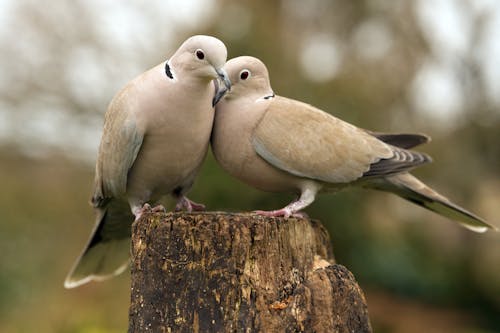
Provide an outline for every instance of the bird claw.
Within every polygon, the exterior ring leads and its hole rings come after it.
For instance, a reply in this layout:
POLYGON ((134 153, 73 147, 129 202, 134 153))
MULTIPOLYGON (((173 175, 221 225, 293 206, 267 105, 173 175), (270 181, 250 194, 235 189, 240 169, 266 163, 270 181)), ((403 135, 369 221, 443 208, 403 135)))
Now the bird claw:
POLYGON ((146 203, 143 206, 135 211, 134 210, 135 219, 136 221, 140 219, 144 213, 155 213, 160 212, 165 213, 166 211, 165 207, 162 205, 158 205, 153 207, 152 208, 150 204, 146 203))
POLYGON ((283 217, 287 218, 289 215, 287 217, 287 213, 285 209, 281 209, 279 210, 268 211, 260 210, 253 211, 253 213, 264 216, 273 217, 283 217))
POLYGON ((175 211, 181 211, 185 209, 189 213, 193 211, 203 211, 206 209, 205 205, 197 203, 191 200, 184 196, 180 197, 175 207, 175 211))
POLYGON ((292 214, 292 217, 296 218, 300 218, 307 219, 309 218, 308 214, 304 212, 296 212, 292 214))
POLYGON ((147 203, 146 202, 143 206, 132 211, 135 216, 135 221, 139 220, 142 216, 142 215, 151 211, 151 206, 147 203))
POLYGON ((253 213, 264 216, 273 217, 283 217, 286 219, 290 217, 299 218, 306 218, 308 217, 306 213, 302 212, 295 212, 292 210, 288 208, 282 208, 282 209, 270 211, 266 211, 260 210, 253 211, 253 213))
POLYGON ((150 209, 151 212, 155 213, 159 212, 162 213, 166 213, 166 208, 162 205, 160 204, 150 209))

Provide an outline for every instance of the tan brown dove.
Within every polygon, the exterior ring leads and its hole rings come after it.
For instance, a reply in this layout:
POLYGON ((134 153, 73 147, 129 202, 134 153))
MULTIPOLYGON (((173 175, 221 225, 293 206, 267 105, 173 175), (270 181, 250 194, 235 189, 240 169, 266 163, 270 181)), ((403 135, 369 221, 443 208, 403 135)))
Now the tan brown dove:
MULTIPOLYGON (((150 207, 147 203, 157 201, 162 195, 171 195, 177 199, 177 209, 204 209, 203 205, 195 204, 184 195, 192 186, 196 175, 207 153, 214 115, 213 105, 222 94, 215 95, 213 79, 221 79, 229 89, 230 83, 223 68, 227 55, 226 47, 220 40, 209 36, 193 36, 185 41, 170 59, 145 72, 128 83, 112 100, 105 117, 104 128, 97 159, 94 189, 91 201, 97 212, 96 222, 90 240, 65 281, 65 287, 71 288, 93 280, 102 280, 118 274, 128 266, 131 229, 131 223, 150 207)), ((165 209, 159 205, 156 209, 165 209)))
POLYGON ((290 217, 314 202, 317 193, 337 191, 348 186, 359 186, 391 192, 403 198, 451 219, 476 232, 483 232, 492 227, 479 217, 453 203, 424 184, 409 173, 411 169, 431 161, 427 155, 407 149, 428 141, 428 137, 417 134, 386 134, 370 132, 356 127, 310 105, 298 101, 275 95, 271 87, 268 72, 265 65, 256 58, 246 56, 230 59, 225 66, 233 87, 217 105, 211 142, 215 158, 228 173, 248 184, 264 191, 279 192, 292 192, 298 194, 298 199, 281 209, 273 211, 256 211, 262 215, 290 217))

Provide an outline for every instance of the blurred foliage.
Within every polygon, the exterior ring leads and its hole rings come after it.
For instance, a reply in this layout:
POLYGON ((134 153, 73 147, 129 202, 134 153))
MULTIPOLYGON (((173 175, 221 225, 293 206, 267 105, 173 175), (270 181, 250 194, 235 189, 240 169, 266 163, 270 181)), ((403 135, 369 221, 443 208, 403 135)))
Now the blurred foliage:
POLYGON ((87 203, 93 175, 92 169, 75 163, 63 156, 54 155, 49 158, 35 160, 20 156, 4 148, 0 153, 2 157, 0 168, 0 181, 3 189, 0 193, 0 207, 3 213, 2 217, 0 237, 0 252, 2 256, 0 263, 0 332, 122 332, 126 330, 127 324, 128 294, 129 282, 126 276, 120 277, 109 283, 91 285, 86 288, 68 291, 63 289, 62 283, 70 265, 83 246, 93 220, 93 213, 87 203))
MULTIPOLYGON (((48 9, 31 0, 22 0, 11 8, 11 36, 0 42, 1 59, 17 59, 7 66, 0 84, 0 121, 9 113, 12 137, 0 133, 4 145, 0 152, 0 208, 3 214, 0 225, 0 332, 123 332, 127 327, 129 280, 126 274, 108 282, 91 284, 71 291, 62 289, 62 280, 85 242, 93 222, 93 213, 87 203, 92 183, 93 167, 77 144, 97 144, 104 109, 116 90, 133 76, 159 62, 189 35, 199 33, 217 35, 227 44, 230 57, 252 55, 261 58, 268 66, 275 93, 308 102, 358 126, 378 131, 396 132, 407 131, 429 133, 435 140, 420 149, 435 157, 435 163, 417 170, 415 174, 457 202, 495 223, 500 215, 500 117, 497 104, 487 96, 472 44, 455 69, 460 94, 466 97, 461 111, 446 119, 420 112, 412 96, 415 77, 427 61, 441 57, 419 25, 415 2, 361 1, 282 1, 270 2, 261 0, 249 2, 223 0, 210 3, 193 24, 176 19, 176 2, 148 6, 135 3, 121 6, 80 1, 69 2, 53 1, 48 9), (341 58, 334 60, 332 51, 315 53, 319 63, 340 62, 329 79, 318 80, 304 69, 303 50, 319 36, 334 41, 341 58), (29 122, 45 113, 58 115, 61 126, 44 137, 31 136, 39 129, 29 122), (374 31, 383 26, 390 39, 388 50, 379 57, 365 53, 383 41, 378 39, 367 44, 363 33, 374 31), (48 149, 57 135, 67 142, 66 148, 48 149), (107 9, 131 13, 112 21, 107 9), (75 134, 74 124, 85 124, 83 138, 75 134), (128 33, 121 44, 115 40, 122 30, 128 33)), ((311 217, 321 220, 330 232, 337 261, 352 270, 366 292, 375 332, 500 332, 500 244, 497 234, 478 235, 388 194, 357 190, 319 197, 307 211, 311 217)), ((226 175, 210 154, 190 195, 194 200, 204 202, 210 210, 238 210, 273 209, 285 205, 292 196, 259 192, 226 175)), ((485 25, 483 15, 470 24, 478 37, 485 25)), ((473 2, 463 0, 464 7, 473 2)), ((0 129, 10 130, 0 123, 0 129)))

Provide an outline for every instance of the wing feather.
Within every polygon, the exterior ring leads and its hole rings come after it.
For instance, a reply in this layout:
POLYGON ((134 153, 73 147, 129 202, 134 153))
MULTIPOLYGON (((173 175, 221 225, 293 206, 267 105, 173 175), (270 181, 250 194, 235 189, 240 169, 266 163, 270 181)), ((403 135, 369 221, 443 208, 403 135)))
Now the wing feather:
POLYGON ((394 133, 382 133, 378 132, 366 131, 370 134, 374 136, 378 139, 390 145, 405 149, 409 149, 419 145, 427 143, 431 140, 430 137, 424 134, 404 133, 392 134, 394 133))
MULTIPOLYGON (((300 177, 309 178, 331 183, 348 183, 361 178, 374 177, 381 177, 407 171, 419 165, 430 162, 431 158, 425 154, 396 147, 385 143, 372 133, 356 127, 310 105, 282 97, 276 96, 254 131, 252 141, 254 148, 259 155, 269 163, 278 168, 300 177)), ((406 134, 405 140, 399 141, 396 136, 392 136, 389 141, 395 140, 403 146, 426 142, 427 137, 420 135, 413 135, 409 138, 406 134)))
POLYGON ((394 147, 391 147, 394 154, 391 158, 386 159, 382 159, 377 162, 370 165, 370 169, 362 175, 363 177, 386 176, 407 171, 413 168, 423 164, 431 162, 432 160, 428 155, 418 152, 411 151, 398 148, 394 147))
POLYGON ((140 150, 144 137, 142 132, 137 127, 134 115, 129 111, 128 105, 124 105, 123 98, 123 94, 119 94, 111 103, 108 111, 105 116, 105 123, 96 165, 96 174, 93 195, 91 201, 95 207, 102 207, 110 198, 122 196, 126 190, 128 173, 134 162, 140 150))
POLYGON ((276 95, 262 119, 254 130, 252 142, 257 153, 272 165, 300 177, 310 178, 332 183, 348 183, 362 177, 364 173, 369 171, 371 164, 375 163, 384 158, 391 158, 393 154, 391 147, 364 131, 307 104, 282 97, 276 95))

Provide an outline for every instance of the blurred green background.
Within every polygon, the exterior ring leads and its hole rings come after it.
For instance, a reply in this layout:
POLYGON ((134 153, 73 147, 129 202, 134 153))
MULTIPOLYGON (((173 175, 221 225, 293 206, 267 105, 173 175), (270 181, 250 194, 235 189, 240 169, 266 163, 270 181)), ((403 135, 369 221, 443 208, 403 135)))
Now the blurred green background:
MULTIPOLYGON (((424 132, 434 137, 431 143, 419 149, 432 155, 436 162, 416 170, 415 174, 453 200, 499 226, 500 204, 500 4, 496 0, 342 1, 315 0, 249 1, 210 0, 127 2, 88 0, 39 2, 32 0, 0 0, 0 261, 0 332, 124 332, 128 326, 129 273, 110 281, 86 285, 74 290, 64 290, 61 282, 86 240, 93 223, 93 213, 88 203, 93 177, 93 167, 107 103, 125 82, 168 57, 186 37, 198 33, 216 35, 226 43, 230 56, 255 55, 267 64, 275 93, 308 102, 360 127, 385 132, 424 132)), ((351 269, 366 293, 374 332, 500 332, 500 234, 477 234, 389 194, 354 190, 321 197, 306 211, 329 229, 337 261, 351 269)), ((240 211, 277 208, 287 203, 289 196, 257 192, 224 174, 210 155, 189 197, 207 204, 210 210, 240 211)))

